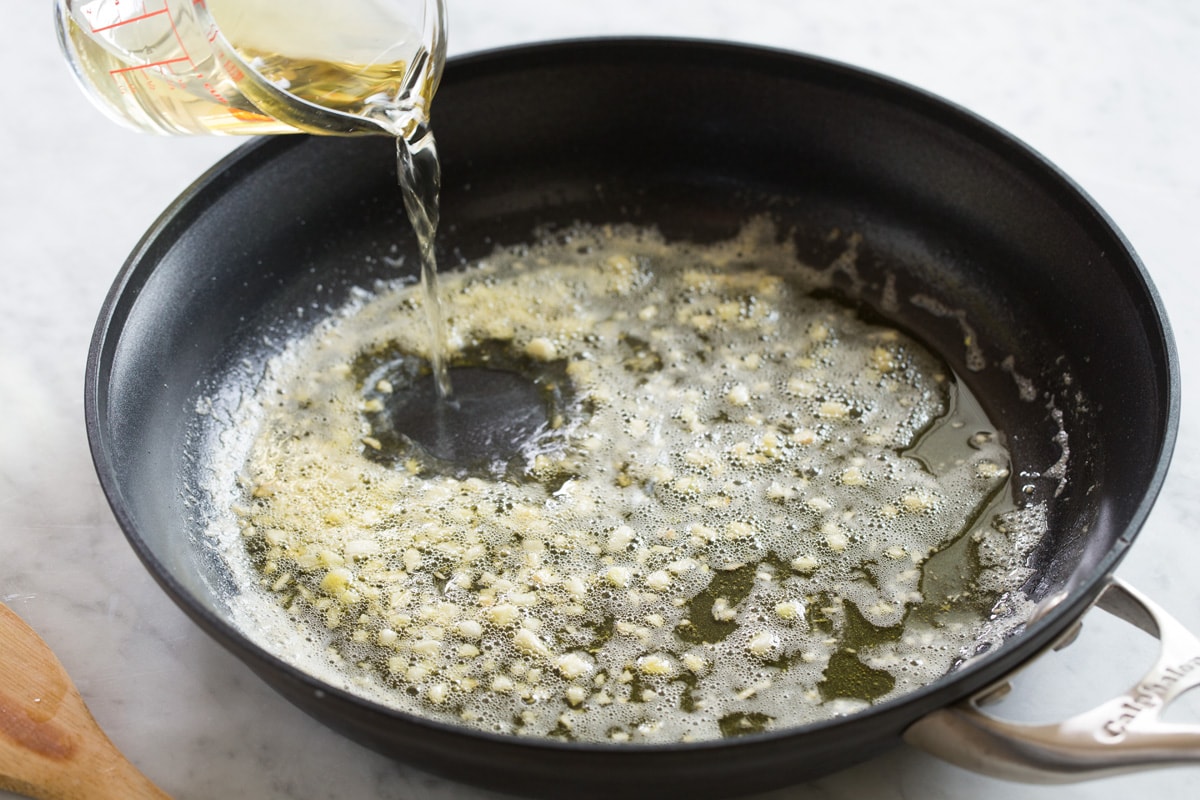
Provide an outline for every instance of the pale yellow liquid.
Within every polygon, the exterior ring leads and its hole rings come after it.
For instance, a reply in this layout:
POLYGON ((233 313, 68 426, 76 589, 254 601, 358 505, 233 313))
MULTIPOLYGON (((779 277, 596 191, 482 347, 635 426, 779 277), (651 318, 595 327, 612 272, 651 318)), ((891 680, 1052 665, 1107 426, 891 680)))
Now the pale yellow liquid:
POLYGON ((420 277, 425 318, 429 334, 429 359, 439 398, 445 400, 453 394, 449 371, 448 348, 439 289, 435 242, 440 213, 440 163, 433 132, 422 124, 409 138, 397 135, 397 171, 407 213, 417 239, 421 261, 420 277))
MULTIPOLYGON (((380 133, 415 127, 411 119, 423 117, 436 83, 437 70, 427 68, 428 48, 438 46, 398 21, 390 20, 381 36, 364 43, 353 28, 343 31, 320 26, 328 21, 306 6, 295 6, 285 27, 254 4, 245 9, 218 3, 220 36, 203 5, 173 0, 144 3, 137 11, 120 10, 116 4, 101 0, 81 5, 68 14, 58 8, 63 42, 83 87, 106 113, 123 124, 152 133, 264 134, 303 131, 328 134, 380 133), (321 39, 333 44, 322 49, 315 43, 321 39)), ((367 25, 372 21, 348 19, 346 25, 367 25)), ((359 5, 351 3, 338 9, 345 12, 359 5)))
POLYGON ((395 16, 403 9, 352 3, 331 7, 302 0, 285 7, 210 0, 207 7, 221 23, 219 38, 205 9, 191 2, 146 3, 133 13, 101 0, 81 6, 59 21, 80 80, 100 108, 121 123, 152 133, 268 134, 300 132, 334 134, 383 133, 397 137, 397 176, 407 213, 417 235, 430 340, 430 361, 441 397, 451 394, 438 292, 434 244, 439 214, 440 163, 425 113, 439 77, 429 49, 438 47, 431 32, 423 37, 395 16), (333 21, 345 28, 330 30, 333 21), (343 53, 360 61, 338 58, 343 53))
POLYGON ((215 58, 210 55, 198 63, 176 59, 186 59, 181 50, 140 64, 109 47, 71 17, 65 21, 65 38, 74 54, 73 64, 98 107, 118 123, 147 132, 165 134, 209 133, 226 134, 262 134, 296 132, 297 128, 266 115, 240 90, 227 74, 213 74, 215 58))

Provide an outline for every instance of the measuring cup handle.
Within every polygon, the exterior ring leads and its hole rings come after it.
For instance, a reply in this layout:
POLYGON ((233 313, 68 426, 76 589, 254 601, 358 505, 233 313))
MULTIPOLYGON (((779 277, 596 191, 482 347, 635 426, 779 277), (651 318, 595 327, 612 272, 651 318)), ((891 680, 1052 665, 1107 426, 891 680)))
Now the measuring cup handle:
MULTIPOLYGON (((1063 722, 1039 725, 1012 723, 981 712, 980 706, 1010 689, 1007 679, 959 703, 931 713, 906 729, 903 740, 933 755, 967 769, 1003 779, 1031 783, 1067 783, 1155 767, 1200 763, 1200 725, 1164 723, 1161 714, 1177 697, 1200 684, 1200 640, 1149 599, 1118 579, 1112 579, 1093 604, 1157 637, 1162 644, 1156 664, 1127 692, 1063 722)), ((1078 629, 1073 629, 1053 646, 1066 646, 1078 629)))

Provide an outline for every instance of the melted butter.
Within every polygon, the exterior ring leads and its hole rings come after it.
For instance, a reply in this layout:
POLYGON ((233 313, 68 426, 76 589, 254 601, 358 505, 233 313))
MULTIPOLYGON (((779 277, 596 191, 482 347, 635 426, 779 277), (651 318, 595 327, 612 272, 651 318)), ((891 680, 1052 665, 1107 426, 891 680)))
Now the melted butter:
POLYGON ((733 241, 704 247, 664 242, 651 231, 582 228, 535 246, 500 253, 443 281, 449 360, 468 363, 482 351, 557 391, 541 425, 498 469, 462 470, 382 416, 386 399, 419 378, 428 352, 415 286, 393 286, 346 310, 274 362, 252 415, 258 426, 243 467, 242 542, 267 597, 281 604, 305 639, 320 633, 312 658, 326 658, 354 688, 405 710, 494 731, 589 741, 685 741, 796 725, 847 713, 935 680, 992 635, 998 617, 1019 618, 1017 594, 1037 514, 1012 508, 1008 454, 976 400, 917 341, 810 293, 824 283, 759 221, 733 241))

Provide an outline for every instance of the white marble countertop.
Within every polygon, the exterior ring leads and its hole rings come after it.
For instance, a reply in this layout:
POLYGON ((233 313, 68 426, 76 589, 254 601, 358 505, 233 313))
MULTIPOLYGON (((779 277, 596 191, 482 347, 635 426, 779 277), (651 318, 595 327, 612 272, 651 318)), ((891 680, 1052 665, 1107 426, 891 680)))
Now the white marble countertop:
MULTIPOLYGON (((491 796, 394 764, 328 731, 283 701, 179 612, 142 568, 111 517, 92 470, 83 428, 82 383, 89 336, 104 294, 129 250, 163 207, 202 171, 239 143, 228 139, 166 139, 134 135, 103 120, 73 86, 53 38, 49 3, 10 2, 0 56, 0 152, 5 153, 0 195, 3 288, 0 292, 0 597, 42 634, 71 673, 100 724, 141 769, 177 798, 420 798, 465 800, 491 796)), ((1200 632, 1200 491, 1200 407, 1191 391, 1200 372, 1200 272, 1195 268, 1200 200, 1200 6, 1190 0, 987 0, 972 2, 853 0, 842 2, 609 0, 599 3, 450 0, 452 54, 506 44, 585 35, 666 34, 756 42, 821 55, 897 77, 955 101, 1006 128, 1057 163, 1099 201, 1138 249, 1165 300, 1177 339, 1185 390, 1180 435, 1171 474, 1149 522, 1118 572, 1200 632)), ((1181 768, 1066 787, 1019 787, 960 771, 905 746, 869 763, 771 796, 775 798, 1115 798, 1128 796, 1196 796, 1200 767, 1181 768)), ((1082 709, 1129 682, 1152 657, 1152 642, 1114 625, 1096 624, 1079 643, 1019 683, 1013 714, 1082 709)), ((1178 717, 1200 720, 1200 698, 1191 697, 1178 717)))

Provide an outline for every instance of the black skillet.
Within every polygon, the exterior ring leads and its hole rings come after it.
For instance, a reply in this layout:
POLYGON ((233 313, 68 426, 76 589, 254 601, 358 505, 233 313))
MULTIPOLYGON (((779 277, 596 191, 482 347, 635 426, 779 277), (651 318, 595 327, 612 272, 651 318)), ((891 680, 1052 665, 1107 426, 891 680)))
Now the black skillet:
POLYGON ((844 251, 849 234, 861 235, 857 274, 843 273, 842 290, 857 301, 878 307, 889 275, 899 303, 886 315, 923 338, 975 389, 1005 433, 1032 500, 1049 504, 1051 532, 1037 553, 1028 590, 1048 611, 1020 633, 927 688, 852 716, 793 730, 678 746, 572 745, 474 733, 396 713, 321 683, 233 629, 222 598, 230 579, 204 540, 197 496, 209 454, 196 445, 197 397, 249 379, 286 337, 304 329, 347 298, 350 289, 396 273, 381 257, 401 252, 417 263, 393 176, 393 144, 385 138, 280 138, 248 144, 208 173, 167 210, 129 258, 103 308, 87 365, 87 425, 100 481, 131 544, 166 591, 194 620, 276 689, 319 720, 380 751, 456 779, 545 796, 729 795, 793 783, 864 759, 896 743, 916 722, 991 685, 1064 633, 1097 598, 1149 512, 1166 470, 1178 420, 1178 367, 1162 307, 1133 250, 1100 210, 1051 164, 981 119, 915 89, 840 65, 791 54, 709 43, 658 41, 592 41, 517 48, 460 59, 449 64, 435 106, 435 125, 444 162, 442 260, 447 266, 529 238, 536 226, 581 221, 656 224, 668 237, 707 241, 729 237, 750 214, 770 212, 810 264, 828 264, 844 251), (1060 421, 1071 448, 1065 481, 1044 474, 1062 455, 1060 421), (1020 377, 1037 389, 1022 398, 1020 377))

